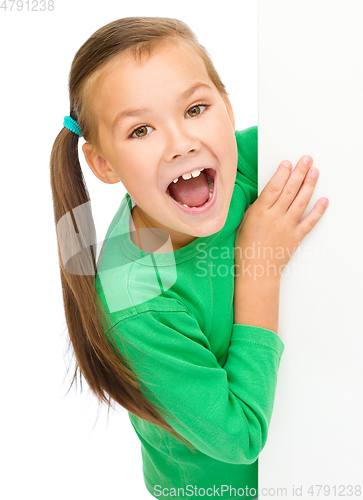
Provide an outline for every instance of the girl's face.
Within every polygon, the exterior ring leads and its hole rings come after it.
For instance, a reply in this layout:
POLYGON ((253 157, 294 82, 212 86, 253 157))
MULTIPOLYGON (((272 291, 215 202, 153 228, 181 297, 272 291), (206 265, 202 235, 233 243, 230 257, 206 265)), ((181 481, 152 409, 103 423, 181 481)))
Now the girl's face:
POLYGON ((108 183, 121 182, 136 203, 137 218, 139 227, 157 227, 168 231, 175 250, 191 242, 197 237, 204 237, 219 231, 226 221, 234 185, 237 165, 237 147, 234 133, 235 127, 232 109, 227 96, 221 95, 208 76, 203 60, 189 45, 182 41, 177 44, 165 43, 157 47, 149 57, 143 56, 140 62, 129 54, 122 54, 101 80, 94 95, 92 103, 94 114, 98 128, 99 148, 95 149, 89 142, 83 146, 86 160, 97 177, 108 183), (204 168, 214 170, 214 192, 212 202, 207 210, 186 209, 168 195, 168 184, 185 173, 204 168))

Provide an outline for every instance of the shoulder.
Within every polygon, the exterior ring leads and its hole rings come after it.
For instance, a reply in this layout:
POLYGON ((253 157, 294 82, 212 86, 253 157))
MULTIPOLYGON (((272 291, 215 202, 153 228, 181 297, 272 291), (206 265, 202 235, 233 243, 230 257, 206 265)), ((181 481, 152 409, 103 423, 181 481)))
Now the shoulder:
POLYGON ((235 133, 237 141, 240 140, 256 142, 258 137, 258 126, 252 126, 240 131, 237 131, 236 129, 235 133))
POLYGON ((255 179, 257 173, 258 153, 258 126, 253 126, 241 131, 235 131, 235 135, 237 144, 238 156, 238 163, 237 167, 239 171, 246 174, 248 176, 253 176, 253 179, 255 179))
POLYGON ((257 199, 258 175, 258 126, 253 126, 244 130, 235 132, 238 154, 238 158, 236 178, 236 183, 244 192, 246 199, 246 208, 257 199))

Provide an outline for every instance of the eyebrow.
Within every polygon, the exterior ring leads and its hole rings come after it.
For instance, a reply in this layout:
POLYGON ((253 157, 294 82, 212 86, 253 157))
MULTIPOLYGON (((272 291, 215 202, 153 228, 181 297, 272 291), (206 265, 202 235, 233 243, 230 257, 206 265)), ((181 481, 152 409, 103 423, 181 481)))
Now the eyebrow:
MULTIPOLYGON (((140 115, 148 113, 151 111, 149 108, 143 108, 139 109, 129 109, 119 112, 113 121, 111 127, 112 131, 118 123, 128 117, 140 116, 140 115)), ((204 82, 198 82, 185 91, 180 95, 179 100, 187 99, 193 95, 198 89, 202 88, 206 88, 210 90, 213 90, 211 86, 204 82)))

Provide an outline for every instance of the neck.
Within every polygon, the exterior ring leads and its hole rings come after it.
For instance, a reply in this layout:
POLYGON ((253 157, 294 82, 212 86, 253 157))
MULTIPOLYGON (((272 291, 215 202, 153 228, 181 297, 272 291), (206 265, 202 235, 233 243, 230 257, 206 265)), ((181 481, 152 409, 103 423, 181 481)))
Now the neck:
POLYGON ((132 217, 136 232, 131 232, 131 240, 137 247, 146 252, 153 253, 165 253, 169 251, 175 251, 182 248, 196 239, 196 237, 194 236, 172 230, 160 224, 142 211, 138 205, 135 205, 132 210, 132 217), (166 242, 166 236, 165 231, 169 236, 171 241, 172 249, 161 252, 157 250, 164 246, 166 242), (150 231, 140 231, 140 229, 150 229, 150 231))

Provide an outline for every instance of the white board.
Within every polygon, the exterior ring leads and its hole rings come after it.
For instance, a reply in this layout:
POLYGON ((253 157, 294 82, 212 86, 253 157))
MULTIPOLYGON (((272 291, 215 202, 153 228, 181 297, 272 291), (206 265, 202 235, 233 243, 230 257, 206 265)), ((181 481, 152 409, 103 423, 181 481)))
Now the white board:
POLYGON ((363 133, 363 2, 358 0, 259 0, 259 193, 269 180, 282 160, 287 159, 295 165, 303 154, 311 155, 320 174, 317 186, 304 216, 309 213, 319 198, 325 196, 331 200, 326 213, 304 240, 283 273, 280 298, 279 334, 286 346, 281 362, 273 416, 267 443, 259 459, 259 498, 325 498, 360 497, 363 493, 363 316, 362 263, 363 231, 362 227, 363 133))

